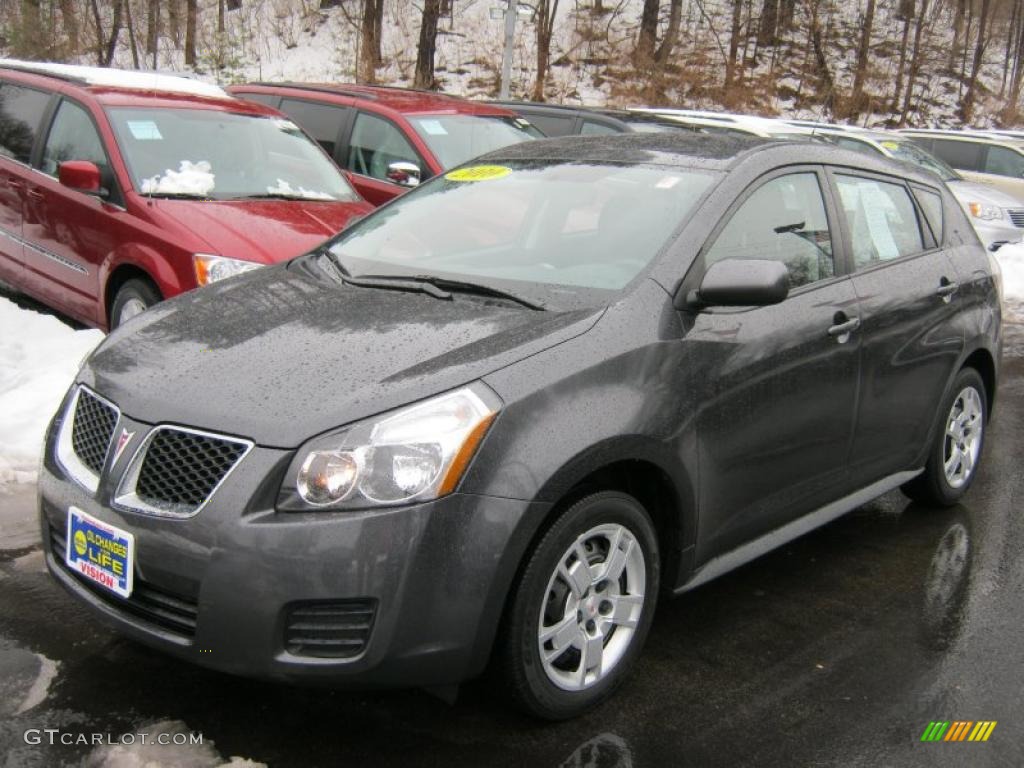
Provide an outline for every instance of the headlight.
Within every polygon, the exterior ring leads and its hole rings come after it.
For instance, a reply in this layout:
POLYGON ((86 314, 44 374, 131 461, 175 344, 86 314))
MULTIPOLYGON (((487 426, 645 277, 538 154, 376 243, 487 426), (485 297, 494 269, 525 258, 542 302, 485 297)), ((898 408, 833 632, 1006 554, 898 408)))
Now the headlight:
POLYGON ((968 202, 968 209, 972 217, 988 221, 995 220, 1003 218, 1003 213, 1002 209, 994 205, 975 202, 968 202))
POLYGON ((265 265, 255 262, 205 254, 194 254, 193 258, 196 281, 199 286, 204 286, 232 276, 244 273, 265 265))
POLYGON ((489 388, 477 383, 355 424, 338 432, 313 439, 298 451, 281 492, 278 505, 281 510, 306 511, 312 509, 360 509, 412 503, 438 498, 452 492, 457 486, 497 412, 500 402, 489 388))

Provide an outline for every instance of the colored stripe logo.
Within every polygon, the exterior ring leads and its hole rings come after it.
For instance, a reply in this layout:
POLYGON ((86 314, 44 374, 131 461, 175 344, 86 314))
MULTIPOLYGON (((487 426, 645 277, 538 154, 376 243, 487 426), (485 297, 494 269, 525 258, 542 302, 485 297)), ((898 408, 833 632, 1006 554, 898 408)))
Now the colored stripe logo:
POLYGON ((969 741, 974 742, 988 741, 998 721, 933 721, 928 724, 919 741, 926 742, 936 742, 940 741, 953 742, 969 741))

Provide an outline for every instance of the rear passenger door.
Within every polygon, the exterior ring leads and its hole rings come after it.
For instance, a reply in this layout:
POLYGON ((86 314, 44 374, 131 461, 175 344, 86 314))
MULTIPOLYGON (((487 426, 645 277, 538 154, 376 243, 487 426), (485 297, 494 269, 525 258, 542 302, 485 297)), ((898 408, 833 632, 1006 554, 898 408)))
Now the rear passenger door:
POLYGON ((916 189, 920 203, 902 179, 837 169, 829 174, 836 191, 844 240, 850 255, 853 285, 859 299, 863 340, 863 383, 859 399, 856 435, 851 453, 851 470, 862 486, 899 471, 915 469, 935 420, 940 398, 964 346, 963 332, 957 325, 959 274, 942 246, 942 205, 938 190, 916 189))
POLYGON ((363 111, 357 111, 344 151, 341 166, 351 173, 354 185, 363 197, 374 206, 380 206, 409 189, 391 179, 390 165, 397 162, 412 163, 420 169, 421 179, 425 180, 431 173, 429 166, 408 140, 398 125, 386 118, 363 111))
POLYGON ((785 262, 790 274, 790 295, 781 304, 752 308, 711 308, 697 313, 685 342, 693 352, 692 383, 701 404, 696 416, 700 447, 700 535, 698 558, 705 562, 843 495, 848 488, 847 458, 853 435, 860 366, 859 307, 851 281, 843 275, 833 208, 822 168, 785 169, 757 182, 740 199, 702 251, 695 268, 700 276, 713 262, 725 259, 765 259, 785 262))
POLYGON ((31 175, 30 165, 40 127, 52 97, 51 93, 0 80, 0 278, 20 287, 23 281, 24 251, 22 243, 25 186, 31 175))

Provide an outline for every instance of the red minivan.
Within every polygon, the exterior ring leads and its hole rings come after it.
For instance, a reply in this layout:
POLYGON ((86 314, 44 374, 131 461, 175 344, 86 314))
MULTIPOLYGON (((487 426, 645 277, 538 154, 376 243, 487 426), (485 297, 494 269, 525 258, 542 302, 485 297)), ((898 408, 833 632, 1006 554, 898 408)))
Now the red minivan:
POLYGON ((232 97, 218 87, 180 77, 88 67, 0 60, 0 280, 86 324, 109 330, 162 299, 261 265, 284 260, 308 251, 372 209, 325 154, 291 119, 269 108, 232 97))
POLYGON ((480 155, 516 143, 545 136, 526 119, 503 107, 476 102, 440 93, 394 87, 347 84, 259 83, 227 87, 231 94, 272 107, 288 115, 322 145, 340 167, 347 171, 360 194, 373 205, 380 205, 433 176, 480 155))

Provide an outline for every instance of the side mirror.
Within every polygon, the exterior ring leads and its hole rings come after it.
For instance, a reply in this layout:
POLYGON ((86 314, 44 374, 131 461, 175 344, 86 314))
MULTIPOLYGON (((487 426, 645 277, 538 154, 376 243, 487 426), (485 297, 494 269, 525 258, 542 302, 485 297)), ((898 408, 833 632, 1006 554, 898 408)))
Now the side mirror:
POLYGON ((404 161, 397 161, 390 164, 386 175, 389 180, 401 186, 408 187, 414 187, 418 186, 421 180, 421 170, 416 164, 404 161))
POLYGON ((60 163, 58 167, 58 179, 61 185, 82 193, 98 197, 106 197, 108 193, 101 185, 101 175, 98 166, 90 161, 73 160, 60 163))
POLYGON ((763 306, 780 303, 788 297, 789 273, 785 263, 772 260, 754 260, 726 259, 713 263, 707 270, 698 289, 686 297, 686 305, 691 306, 763 306))

